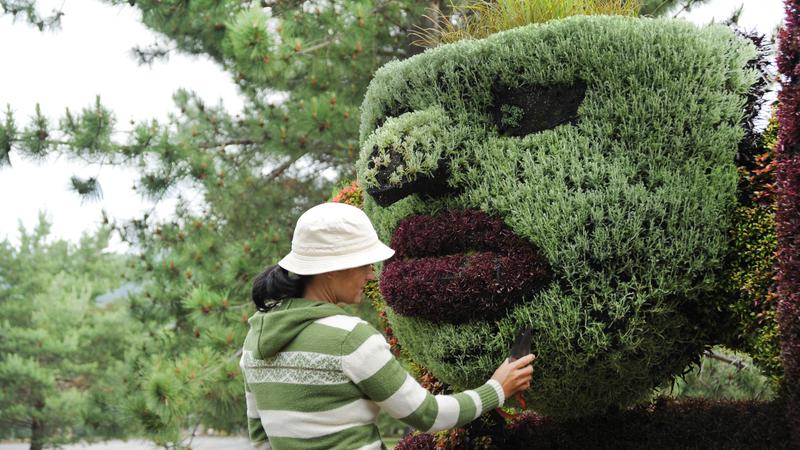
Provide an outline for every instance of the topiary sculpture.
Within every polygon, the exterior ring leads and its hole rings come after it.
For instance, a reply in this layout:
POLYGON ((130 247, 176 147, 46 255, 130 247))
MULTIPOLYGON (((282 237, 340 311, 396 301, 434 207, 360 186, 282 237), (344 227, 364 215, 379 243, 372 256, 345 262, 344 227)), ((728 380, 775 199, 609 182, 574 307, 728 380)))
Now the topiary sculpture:
POLYGON ((756 73, 744 67, 755 57, 755 48, 723 26, 696 27, 683 21, 577 16, 438 47, 404 61, 387 64, 375 74, 362 106, 359 182, 368 192, 364 207, 381 235, 398 253, 382 269, 380 284, 393 330, 404 350, 441 380, 459 389, 481 384, 504 357, 518 329, 531 326, 537 362, 534 384, 526 394, 527 407, 552 416, 577 417, 631 404, 647 396, 652 388, 679 374, 710 344, 726 339, 730 331, 718 306, 726 292, 726 262, 730 255, 730 232, 737 203, 736 149, 743 136, 743 107, 756 73))

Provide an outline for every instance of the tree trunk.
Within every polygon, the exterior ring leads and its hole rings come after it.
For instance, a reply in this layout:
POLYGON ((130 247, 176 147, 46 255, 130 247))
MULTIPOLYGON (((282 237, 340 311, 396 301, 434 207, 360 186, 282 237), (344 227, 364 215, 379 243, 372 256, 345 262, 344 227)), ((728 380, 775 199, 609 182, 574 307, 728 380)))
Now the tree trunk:
POLYGON ((43 422, 39 420, 34 418, 31 423, 31 437, 30 450, 43 450, 44 440, 45 436, 43 432, 44 426, 43 422))

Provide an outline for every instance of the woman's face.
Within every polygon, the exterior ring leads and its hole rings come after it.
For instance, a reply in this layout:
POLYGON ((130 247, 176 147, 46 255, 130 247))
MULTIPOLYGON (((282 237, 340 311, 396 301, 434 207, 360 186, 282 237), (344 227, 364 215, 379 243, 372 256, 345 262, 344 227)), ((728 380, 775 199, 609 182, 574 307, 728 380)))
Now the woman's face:
POLYGON ((371 264, 354 268, 331 272, 333 278, 332 283, 332 287, 337 303, 354 304, 360 303, 364 287, 367 281, 374 280, 373 267, 371 264))

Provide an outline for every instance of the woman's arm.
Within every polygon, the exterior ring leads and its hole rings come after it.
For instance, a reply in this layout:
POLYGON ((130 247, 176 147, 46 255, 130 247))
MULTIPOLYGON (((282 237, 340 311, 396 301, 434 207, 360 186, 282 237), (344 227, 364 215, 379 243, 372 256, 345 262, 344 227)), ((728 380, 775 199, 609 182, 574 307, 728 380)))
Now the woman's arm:
POLYGON ((398 362, 390 352, 390 348, 384 337, 377 330, 365 323, 360 323, 354 327, 343 342, 343 372, 370 398, 390 415, 422 431, 434 432, 461 426, 475 419, 487 411, 502 405, 505 398, 504 390, 500 383, 493 379, 477 388, 452 395, 432 395, 417 382, 398 362))

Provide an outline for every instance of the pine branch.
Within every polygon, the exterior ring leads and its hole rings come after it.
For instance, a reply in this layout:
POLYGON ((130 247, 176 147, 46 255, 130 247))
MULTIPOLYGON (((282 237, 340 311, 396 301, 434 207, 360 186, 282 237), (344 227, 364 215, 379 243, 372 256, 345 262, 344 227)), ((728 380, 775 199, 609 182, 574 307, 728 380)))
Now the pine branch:
POLYGON ((268 174, 264 179, 264 181, 271 181, 275 179, 280 176, 296 162, 308 153, 304 153, 297 156, 291 158, 279 165, 268 174))
POLYGON ((662 10, 666 5, 667 9, 671 6, 672 6, 673 2, 672 0, 664 0, 655 7, 652 11, 648 11, 647 14, 648 16, 652 16, 654 17, 665 12, 666 12, 666 10, 662 10))
POLYGON ((745 369, 749 367, 748 365, 744 363, 741 359, 728 357, 728 356, 717 353, 710 350, 704 351, 704 356, 713 359, 732 365, 740 369, 745 369))
MULTIPOLYGON (((231 140, 198 144, 196 148, 207 149, 213 149, 222 148, 233 145, 256 145, 266 143, 262 140, 246 139, 231 139, 231 140)), ((75 142, 70 140, 52 139, 42 139, 42 146, 47 147, 75 149, 75 142)), ((138 146, 128 145, 122 144, 116 144, 110 153, 120 153, 127 154, 133 150, 141 148, 138 146)), ((9 153, 13 144, 24 143, 23 139, 16 138, 5 141, 2 138, 2 129, 0 129, 0 160, 2 160, 2 156, 3 143, 7 142, 9 153)), ((76 153, 71 152, 68 154, 79 158, 88 163, 96 163, 96 161, 89 160, 76 153)))
POLYGON ((54 9, 50 16, 41 16, 37 10, 35 0, 0 0, 0 8, 3 14, 10 14, 15 21, 18 16, 22 15, 29 24, 37 27, 39 31, 50 30, 54 30, 60 28, 61 22, 61 18, 64 14, 61 9, 54 9))
POLYGON ((185 447, 190 448, 191 450, 193 440, 197 435, 197 431, 201 423, 199 419, 195 424, 185 443, 185 447))
POLYGON ((209 143, 201 144, 197 147, 207 149, 222 148, 233 145, 251 145, 262 144, 265 142, 252 139, 231 139, 231 140, 213 143, 209 143))
POLYGON ((338 39, 338 35, 334 35, 331 39, 324 41, 320 43, 307 48, 295 52, 295 55, 301 55, 315 52, 315 51, 326 47, 334 43, 338 39))
POLYGON ((136 46, 131 49, 131 55, 137 60, 138 64, 151 66, 156 60, 166 61, 169 59, 169 55, 177 48, 168 46, 162 43, 154 43, 146 47, 136 46))
POLYGON ((681 4, 681 8, 673 15, 673 18, 677 18, 684 12, 690 12, 693 7, 700 5, 707 2, 707 0, 686 0, 681 4))
POLYGON ((87 200, 91 201, 100 200, 102 197, 102 189, 96 177, 91 177, 86 179, 82 179, 76 176, 72 176, 70 180, 71 189, 81 196, 82 200, 87 200))

